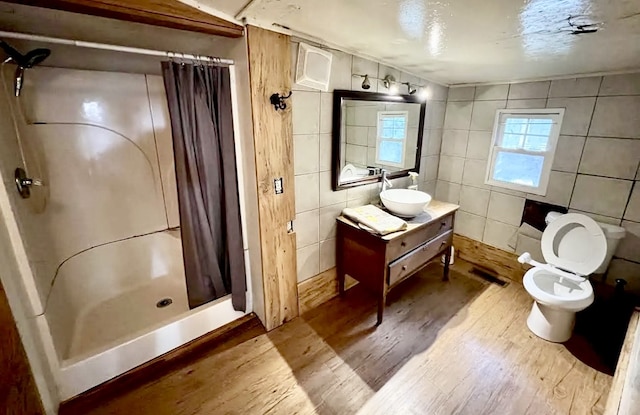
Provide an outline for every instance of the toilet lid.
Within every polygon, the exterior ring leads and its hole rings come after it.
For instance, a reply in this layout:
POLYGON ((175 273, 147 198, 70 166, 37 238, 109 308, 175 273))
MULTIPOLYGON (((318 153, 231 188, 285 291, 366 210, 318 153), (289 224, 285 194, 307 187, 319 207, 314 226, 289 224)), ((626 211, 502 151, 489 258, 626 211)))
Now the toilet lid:
POLYGON ((604 262, 607 252, 607 242, 603 231, 595 221, 587 216, 580 214, 570 213, 562 216, 550 223, 543 233, 541 243, 542 254, 547 262, 559 268, 585 276, 591 274, 604 262))

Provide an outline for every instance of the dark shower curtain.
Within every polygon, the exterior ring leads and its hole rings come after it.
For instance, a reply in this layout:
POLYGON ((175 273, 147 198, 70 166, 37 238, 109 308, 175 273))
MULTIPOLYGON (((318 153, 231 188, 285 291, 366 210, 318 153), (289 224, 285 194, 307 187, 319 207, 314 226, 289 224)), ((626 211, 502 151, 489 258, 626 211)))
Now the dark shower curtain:
POLYGON ((163 62, 162 67, 170 114, 175 158, 182 241, 189 305, 192 309, 212 300, 231 293, 233 309, 245 311, 246 284, 239 202, 232 117, 230 75, 228 67, 201 65, 171 62, 163 62))

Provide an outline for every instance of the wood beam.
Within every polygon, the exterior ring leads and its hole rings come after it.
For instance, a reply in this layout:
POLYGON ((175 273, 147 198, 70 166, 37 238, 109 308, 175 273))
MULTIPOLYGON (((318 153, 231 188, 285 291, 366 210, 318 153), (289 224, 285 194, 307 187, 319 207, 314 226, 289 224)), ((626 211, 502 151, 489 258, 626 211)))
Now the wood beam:
POLYGON ((215 16, 206 13, 175 0, 5 0, 9 2, 85 14, 172 28, 234 38, 243 36, 243 27, 215 16))
POLYGON ((291 101, 287 101, 287 108, 283 110, 275 110, 269 99, 273 93, 286 94, 291 90, 290 40, 288 36, 249 25, 247 31, 251 97, 256 165, 256 172, 260 237, 264 287, 265 323, 266 330, 271 330, 298 316, 297 268, 296 255, 296 238, 294 232, 288 232, 288 222, 295 218, 295 197, 293 163, 293 143, 291 101), (275 179, 282 179, 283 192, 277 195, 273 185, 275 179))

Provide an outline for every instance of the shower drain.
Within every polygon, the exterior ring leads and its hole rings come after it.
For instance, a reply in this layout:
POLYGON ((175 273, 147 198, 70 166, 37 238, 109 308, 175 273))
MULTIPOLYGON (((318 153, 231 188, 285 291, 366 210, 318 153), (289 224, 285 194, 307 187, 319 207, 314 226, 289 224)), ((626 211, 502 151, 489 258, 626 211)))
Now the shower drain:
POLYGON ((163 298, 156 303, 156 307, 159 308, 163 308, 168 306, 172 304, 173 300, 170 298, 163 298))

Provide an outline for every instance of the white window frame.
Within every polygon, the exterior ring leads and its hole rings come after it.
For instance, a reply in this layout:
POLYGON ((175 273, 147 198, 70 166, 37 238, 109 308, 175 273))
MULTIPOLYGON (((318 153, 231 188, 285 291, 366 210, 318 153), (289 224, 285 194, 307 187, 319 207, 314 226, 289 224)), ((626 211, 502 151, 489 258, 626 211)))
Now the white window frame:
POLYGON ((564 108, 547 108, 545 109, 501 109, 496 111, 494 126, 489 157, 485 177, 485 184, 538 195, 546 195, 552 165, 556 149, 565 110, 564 108), (502 119, 509 115, 522 116, 529 116, 532 118, 544 117, 553 119, 553 125, 549 137, 548 145, 546 151, 530 151, 522 149, 503 148, 496 145, 504 133, 504 123, 500 123, 502 119), (494 180, 493 175, 497 156, 500 151, 521 154, 544 156, 544 159, 540 181, 537 187, 494 180))
POLYGON ((376 164, 403 168, 405 160, 406 144, 408 131, 409 111, 378 111, 377 116, 376 146, 376 164), (381 138, 382 125, 382 119, 386 116, 403 116, 405 120, 404 136, 402 139, 388 138, 381 138), (380 145, 381 141, 392 141, 401 142, 402 146, 402 158, 400 163, 395 163, 385 160, 380 160, 379 155, 380 145))

